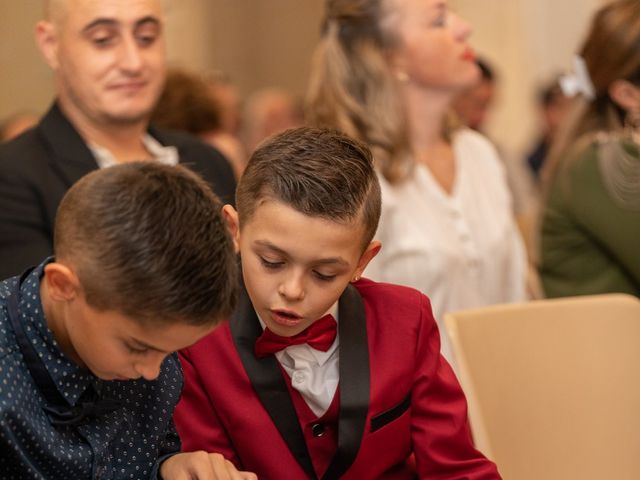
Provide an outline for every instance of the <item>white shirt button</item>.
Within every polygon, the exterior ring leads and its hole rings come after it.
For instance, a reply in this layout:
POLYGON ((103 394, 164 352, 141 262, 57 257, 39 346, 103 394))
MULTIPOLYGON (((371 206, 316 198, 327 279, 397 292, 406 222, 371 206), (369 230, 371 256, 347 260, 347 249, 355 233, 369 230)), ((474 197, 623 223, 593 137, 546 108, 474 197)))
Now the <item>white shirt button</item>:
POLYGON ((292 376, 292 378, 293 382, 297 384, 301 384, 305 382, 306 378, 306 376, 303 372, 299 371, 295 371, 292 376))

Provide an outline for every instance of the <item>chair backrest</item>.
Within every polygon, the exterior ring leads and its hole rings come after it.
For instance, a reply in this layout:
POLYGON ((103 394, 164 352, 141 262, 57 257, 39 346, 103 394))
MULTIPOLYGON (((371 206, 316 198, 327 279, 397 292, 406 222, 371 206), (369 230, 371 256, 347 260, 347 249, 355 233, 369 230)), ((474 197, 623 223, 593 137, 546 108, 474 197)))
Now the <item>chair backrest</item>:
POLYGON ((450 337, 458 368, 458 374, 469 403, 469 414, 475 441, 479 449, 496 462, 505 480, 640 480, 640 299, 628 295, 612 294, 537 301, 515 305, 500 305, 445 315, 445 326, 450 337))

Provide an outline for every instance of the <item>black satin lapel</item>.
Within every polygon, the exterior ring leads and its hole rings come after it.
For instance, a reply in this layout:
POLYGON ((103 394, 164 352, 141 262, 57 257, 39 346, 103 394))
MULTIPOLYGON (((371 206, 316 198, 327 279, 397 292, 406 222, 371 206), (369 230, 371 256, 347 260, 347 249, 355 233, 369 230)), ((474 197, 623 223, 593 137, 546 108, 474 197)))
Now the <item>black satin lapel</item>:
POLYGON ((292 453, 309 478, 316 479, 316 476, 292 399, 291 399, 277 360, 273 354, 259 360, 254 353, 254 347, 257 337, 263 332, 254 309, 246 292, 242 289, 239 304, 230 320, 231 333, 242 362, 250 380, 260 400, 292 453))
POLYGON ((338 435, 338 449, 322 480, 339 479, 353 463, 359 450, 365 428, 369 405, 370 385, 369 352, 364 303, 357 289, 350 284, 341 297, 339 303, 339 320, 338 324, 340 347, 339 372, 340 403, 338 435))
POLYGON ((70 122, 63 114, 58 105, 54 104, 42 120, 38 127, 38 131, 51 153, 49 160, 51 167, 66 185, 70 186, 86 174, 98 168, 95 158, 83 139, 70 122))

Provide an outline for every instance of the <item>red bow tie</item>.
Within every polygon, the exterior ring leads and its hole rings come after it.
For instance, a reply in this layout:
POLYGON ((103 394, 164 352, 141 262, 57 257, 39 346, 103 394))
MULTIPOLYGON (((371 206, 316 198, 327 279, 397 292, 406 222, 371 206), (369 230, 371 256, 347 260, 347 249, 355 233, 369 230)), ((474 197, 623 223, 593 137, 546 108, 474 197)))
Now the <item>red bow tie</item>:
POLYGON ((286 337, 278 335, 266 328, 261 336, 256 340, 255 347, 255 354, 259 359, 273 353, 280 351, 292 345, 307 344, 313 348, 325 352, 330 348, 336 337, 337 325, 333 316, 328 314, 316 321, 307 328, 298 334, 290 337, 286 337))

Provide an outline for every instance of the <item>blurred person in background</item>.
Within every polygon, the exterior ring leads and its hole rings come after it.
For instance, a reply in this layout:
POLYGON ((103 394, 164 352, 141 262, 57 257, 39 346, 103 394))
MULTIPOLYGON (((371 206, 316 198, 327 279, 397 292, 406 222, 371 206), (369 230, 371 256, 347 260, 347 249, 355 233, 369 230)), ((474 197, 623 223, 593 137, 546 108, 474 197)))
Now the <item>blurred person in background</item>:
POLYGON ((526 167, 522 163, 520 157, 510 154, 487 133, 487 125, 498 98, 499 79, 494 69, 487 60, 477 58, 476 62, 481 74, 479 80, 468 88, 463 90, 453 101, 452 106, 458 120, 467 127, 477 131, 488 137, 496 149, 505 169, 507 181, 513 200, 513 210, 525 238, 528 234, 529 218, 533 216, 535 194, 532 181, 526 167))
POLYGON ((190 133, 220 150, 230 162, 233 168, 236 179, 240 177, 245 166, 247 158, 243 147, 239 140, 224 127, 224 110, 206 80, 196 73, 184 69, 172 68, 168 72, 164 88, 151 117, 151 124, 157 127, 181 131, 190 133))
POLYGON ((558 77, 542 89, 538 96, 538 102, 541 120, 541 134, 531 151, 527 155, 526 162, 537 183, 538 182, 543 165, 558 130, 562 124, 568 109, 570 103, 568 97, 564 95, 560 86, 558 77))
POLYGON ((243 137, 247 152, 253 152, 260 142, 287 129, 303 125, 303 116, 301 108, 295 96, 283 89, 272 87, 267 87, 256 91, 247 98, 243 112, 243 137))
POLYGON ((206 74, 204 78, 220 109, 221 117, 221 131, 238 138, 242 127, 242 99, 239 91, 237 87, 232 81, 229 75, 219 70, 215 70, 206 74))
POLYGON ((149 128, 149 118, 163 87, 166 68, 166 56, 163 32, 164 15, 161 0, 140 0, 133 2, 122 0, 46 0, 45 18, 36 25, 36 42, 54 75, 56 96, 54 103, 37 126, 0 147, 0 278, 10 277, 39 262, 53 251, 53 228, 56 211, 62 197, 73 183, 90 171, 129 161, 146 160, 170 164, 184 163, 205 178, 224 202, 234 202, 235 180, 230 164, 217 150, 189 135, 149 128))
MULTIPOLYGON (((526 259, 522 241, 513 218, 511 197, 506 183, 504 169, 493 146, 480 134, 467 128, 453 128, 448 120, 452 103, 456 96, 479 81, 480 75, 473 50, 467 42, 472 28, 441 0, 329 0, 321 39, 314 56, 307 98, 307 111, 311 124, 336 128, 368 144, 374 154, 382 187, 382 216, 376 238, 382 241, 382 249, 364 274, 372 279, 415 287, 430 297, 436 319, 440 322, 445 312, 496 303, 525 300, 526 259)), ((451 361, 452 355, 447 337, 441 334, 443 355, 451 361)))
POLYGON ((565 123, 555 141, 543 171, 543 179, 546 183, 546 200, 542 218, 540 248, 540 272, 545 292, 549 297, 620 292, 640 296, 640 258, 638 246, 640 235, 640 47, 640 3, 636 0, 622 0, 607 5, 596 13, 586 40, 575 60, 575 73, 561 80, 567 94, 575 96, 565 123))
POLYGON ((479 81, 458 95, 453 102, 453 109, 459 117, 463 124, 472 129, 480 132, 484 132, 485 123, 488 115, 494 103, 496 84, 495 74, 493 70, 486 61, 478 58, 476 62, 481 73, 479 81))

